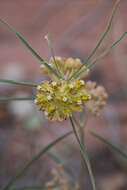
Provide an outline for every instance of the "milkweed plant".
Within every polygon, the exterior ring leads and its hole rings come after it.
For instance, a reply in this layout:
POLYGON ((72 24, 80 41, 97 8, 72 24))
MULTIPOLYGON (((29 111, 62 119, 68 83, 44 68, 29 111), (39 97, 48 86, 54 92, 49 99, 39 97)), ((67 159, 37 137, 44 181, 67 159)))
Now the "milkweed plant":
MULTIPOLYGON (((44 80, 39 84, 35 84, 27 82, 22 82, 4 79, 0 79, 0 82, 20 85, 29 86, 36 88, 36 96, 32 98, 27 97, 25 98, 14 98, 0 97, 0 102, 10 101, 15 100, 21 101, 30 100, 37 106, 40 112, 44 112, 46 119, 53 121, 60 121, 69 120, 73 130, 65 134, 46 146, 23 167, 3 188, 3 190, 7 190, 11 189, 13 184, 21 177, 24 175, 24 174, 34 163, 37 160, 46 153, 54 146, 63 139, 70 135, 74 135, 76 139, 79 146, 81 157, 80 180, 73 184, 73 190, 80 190, 85 188, 83 185, 84 178, 83 173, 84 167, 82 166, 86 163, 91 181, 92 187, 93 190, 96 190, 96 186, 94 177, 89 159, 87 153, 84 141, 84 137, 86 133, 88 133, 99 140, 107 145, 127 160, 127 155, 105 139, 94 132, 85 129, 86 124, 89 116, 91 114, 98 116, 106 104, 106 102, 108 95, 104 87, 96 84, 96 82, 92 81, 87 81, 85 78, 91 71, 94 65, 103 57, 107 54, 123 39, 127 32, 125 32, 114 42, 101 54, 93 60, 90 60, 96 52, 100 46, 102 42, 108 33, 112 24, 112 21, 119 4, 123 0, 116 0, 115 4, 112 11, 109 21, 104 32, 99 39, 95 47, 84 61, 82 61, 78 58, 75 59, 70 57, 66 58, 58 56, 55 56, 54 52, 53 47, 49 39, 48 35, 44 37, 47 41, 51 52, 51 58, 47 61, 42 58, 15 29, 11 26, 4 20, 0 17, 0 22, 7 26, 21 41, 31 52, 40 62, 40 71, 48 76, 51 80, 44 80), (74 113, 79 112, 79 115, 74 113)), ((72 189, 65 175, 67 171, 65 169, 61 164, 58 164, 57 168, 53 168, 51 172, 54 178, 40 188, 49 190, 53 189, 68 190, 72 189)))

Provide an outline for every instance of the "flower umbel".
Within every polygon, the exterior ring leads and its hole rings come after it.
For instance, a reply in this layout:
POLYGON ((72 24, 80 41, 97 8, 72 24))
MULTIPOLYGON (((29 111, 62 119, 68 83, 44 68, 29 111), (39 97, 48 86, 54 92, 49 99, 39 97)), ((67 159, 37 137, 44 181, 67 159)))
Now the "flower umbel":
MULTIPOLYGON (((63 77, 65 80, 69 78, 72 74, 78 70, 78 69, 82 64, 81 60, 78 58, 74 59, 70 57, 71 58, 64 58, 56 56, 55 59, 55 61, 58 67, 61 72, 62 75, 63 73, 63 77)), ((41 64, 40 69, 43 73, 48 75, 52 80, 57 80, 56 76, 51 73, 43 64, 42 66, 41 64)), ((55 69, 55 66, 53 58, 51 57, 48 64, 54 69, 55 69)), ((79 78, 81 78, 79 79, 86 77, 88 75, 89 69, 87 69, 84 73, 83 72, 79 78)), ((85 69, 85 66, 84 67, 85 69)))
POLYGON ((86 92, 85 88, 85 84, 83 80, 77 80, 68 82, 64 80, 60 80, 58 81, 43 81, 37 88, 37 98, 35 99, 35 103, 38 107, 39 105, 40 110, 44 111, 46 118, 50 119, 51 120, 60 120, 60 121, 65 119, 69 116, 72 116, 72 112, 75 111, 81 111, 84 103, 89 101, 90 99, 90 97, 88 93, 86 92))
POLYGON ((104 87, 102 86, 96 86, 96 82, 89 81, 85 83, 87 84, 86 85, 85 87, 86 91, 90 94, 91 98, 91 100, 85 104, 86 108, 86 111, 93 114, 93 115, 97 115, 96 116, 100 114, 100 112, 104 107, 106 103, 106 101, 108 97, 108 95, 104 87))

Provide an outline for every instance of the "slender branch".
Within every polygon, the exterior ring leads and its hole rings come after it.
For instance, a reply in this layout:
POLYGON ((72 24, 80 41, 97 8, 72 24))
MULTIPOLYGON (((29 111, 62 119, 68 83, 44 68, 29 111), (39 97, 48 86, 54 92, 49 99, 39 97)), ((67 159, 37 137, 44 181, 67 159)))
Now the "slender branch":
POLYGON ((56 140, 49 144, 43 149, 35 156, 16 174, 8 183, 2 190, 9 190, 9 189, 17 180, 19 178, 35 163, 39 158, 43 155, 51 148, 63 139, 73 133, 72 132, 71 130, 70 132, 69 132, 58 138, 56 140))
POLYGON ((77 133, 74 123, 72 118, 70 116, 70 120, 73 130, 74 134, 78 143, 80 147, 80 150, 84 159, 86 162, 87 167, 89 172, 90 177, 93 188, 93 190, 96 190, 96 187, 94 177, 92 171, 90 162, 85 148, 80 141, 80 140, 77 133))
POLYGON ((99 56, 90 64, 86 66, 86 68, 81 70, 79 73, 76 73, 75 78, 76 79, 77 78, 84 72, 88 69, 89 69, 95 65, 98 61, 99 60, 111 51, 112 49, 113 48, 123 39, 126 34, 127 36, 127 32, 125 32, 120 36, 121 37, 117 40, 108 48, 99 56))
POLYGON ((12 84, 21 85, 33 87, 37 87, 38 85, 33 83, 25 82, 20 82, 12 80, 0 79, 0 82, 4 83, 8 83, 12 84))
POLYGON ((80 71, 87 63, 95 53, 99 47, 109 31, 112 24, 113 18, 120 2, 122 0, 117 0, 113 8, 111 16, 110 15, 109 21, 103 34, 100 38, 96 46, 86 59, 84 62, 75 73, 71 76, 69 80, 70 80, 74 77, 75 79, 75 75, 79 72, 80 72, 80 71))
POLYGON ((0 103, 5 103, 11 101, 24 101, 28 100, 26 101, 30 100, 34 100, 36 98, 34 97, 23 97, 19 98, 18 96, 18 98, 10 97, 0 97, 0 103))

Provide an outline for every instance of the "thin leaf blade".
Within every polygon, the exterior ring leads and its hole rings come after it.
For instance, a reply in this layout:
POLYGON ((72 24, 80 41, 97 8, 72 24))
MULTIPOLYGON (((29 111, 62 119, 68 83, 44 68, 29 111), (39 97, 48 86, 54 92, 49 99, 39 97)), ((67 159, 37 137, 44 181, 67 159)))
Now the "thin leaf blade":
POLYGON ((90 64, 86 66, 86 68, 81 70, 81 71, 75 74, 75 79, 76 79, 84 72, 88 69, 92 68, 100 59, 106 55, 120 42, 125 36, 126 34, 127 36, 127 32, 125 32, 120 36, 121 37, 117 40, 110 46, 101 54, 90 64))
POLYGON ((20 85, 33 87, 37 87, 38 85, 33 83, 27 82, 23 82, 11 80, 1 79, 0 80, 1 83, 6 83, 20 85))
POLYGON ((21 34, 18 33, 12 26, 7 23, 4 19, 0 18, 0 22, 7 26, 21 41, 30 51, 40 62, 42 64, 46 66, 44 67, 47 67, 48 71, 49 69, 51 73, 52 72, 57 78, 61 78, 60 77, 56 72, 50 65, 46 63, 46 61, 42 58, 40 56, 28 43, 21 35, 21 34))
POLYGON ((76 77, 76 76, 81 70, 85 65, 86 67, 86 65, 91 58, 96 52, 105 38, 109 31, 111 27, 113 19, 119 4, 121 0, 116 0, 114 7, 113 7, 111 15, 109 19, 108 24, 107 24, 104 32, 98 41, 95 47, 92 51, 88 56, 84 62, 78 69, 70 78, 69 80, 71 80, 71 79, 76 77))

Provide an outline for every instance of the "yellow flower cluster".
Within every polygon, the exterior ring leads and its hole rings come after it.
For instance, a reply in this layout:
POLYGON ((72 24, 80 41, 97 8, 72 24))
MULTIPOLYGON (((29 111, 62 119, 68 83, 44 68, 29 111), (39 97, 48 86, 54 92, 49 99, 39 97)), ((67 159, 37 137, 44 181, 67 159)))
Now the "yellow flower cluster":
POLYGON ((40 107, 40 110, 44 111, 46 118, 52 120, 60 120, 60 121, 65 119, 69 116, 72 116, 72 112, 75 111, 81 111, 82 109, 82 105, 90 100, 90 96, 89 95, 85 90, 85 84, 83 80, 77 80, 68 82, 64 80, 61 80, 57 81, 43 81, 37 88, 37 97, 35 100, 35 104, 40 107))
POLYGON ((68 79, 77 71, 82 64, 82 62, 77 58, 78 59, 69 58, 65 58, 57 57, 56 55, 55 60, 51 57, 48 64, 55 70, 56 70, 56 64, 57 66, 57 71, 55 72, 59 71, 62 76, 62 80, 58 78, 43 65, 42 64, 40 68, 43 73, 48 75, 52 81, 43 81, 37 88, 37 98, 35 99, 35 103, 38 107, 39 105, 40 110, 44 111, 46 118, 50 120, 59 120, 61 121, 65 119, 69 116, 72 116, 72 112, 77 111, 82 111, 82 107, 85 102, 85 105, 86 111, 95 115, 99 115, 100 111, 104 108, 106 100, 108 96, 103 86, 96 86, 96 83, 94 82, 89 81, 85 83, 84 81, 80 79, 87 76, 89 71, 87 68, 86 72, 82 73, 79 78, 79 80, 73 80, 69 81, 68 79))
MULTIPOLYGON (((56 56, 55 59, 56 65, 57 63, 58 68, 60 71, 62 75, 65 80, 69 78, 71 76, 72 76, 73 73, 77 71, 79 67, 83 64, 79 58, 74 59, 72 58, 63 58, 56 56)), ((52 80, 58 80, 55 75, 53 75, 43 64, 42 66, 41 64, 40 69, 43 73, 48 75, 52 80)), ((54 69, 56 69, 55 66, 53 58, 51 57, 48 64, 54 69)), ((89 69, 87 69, 84 73, 83 72, 79 78, 80 78, 80 79, 87 76, 89 71, 89 69)), ((85 66, 84 67, 85 69, 85 66)))
POLYGON ((95 82, 90 81, 86 82, 85 88, 88 93, 91 97, 91 100, 85 104, 86 108, 86 112, 87 111, 95 115, 99 115, 101 110, 103 109, 106 103, 106 101, 108 97, 108 95, 104 87, 102 86, 96 86, 96 82, 95 82))

